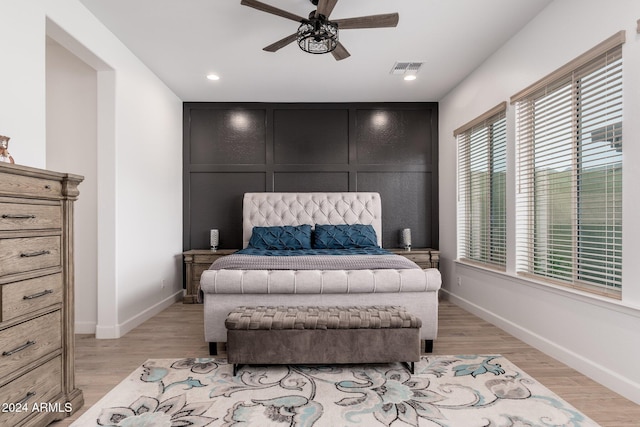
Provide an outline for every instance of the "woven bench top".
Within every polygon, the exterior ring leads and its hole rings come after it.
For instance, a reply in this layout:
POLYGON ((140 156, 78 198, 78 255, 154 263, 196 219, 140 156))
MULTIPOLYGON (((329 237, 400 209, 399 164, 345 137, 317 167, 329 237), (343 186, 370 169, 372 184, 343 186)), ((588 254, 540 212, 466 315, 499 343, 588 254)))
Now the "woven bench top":
POLYGON ((370 329, 393 328, 421 328, 421 320, 407 311, 404 307, 392 306, 343 306, 327 307, 303 306, 289 307, 285 306, 271 307, 262 306, 254 307, 246 307, 242 306, 234 309, 225 320, 225 325, 228 330, 275 330, 298 329, 302 330, 321 329, 370 329))

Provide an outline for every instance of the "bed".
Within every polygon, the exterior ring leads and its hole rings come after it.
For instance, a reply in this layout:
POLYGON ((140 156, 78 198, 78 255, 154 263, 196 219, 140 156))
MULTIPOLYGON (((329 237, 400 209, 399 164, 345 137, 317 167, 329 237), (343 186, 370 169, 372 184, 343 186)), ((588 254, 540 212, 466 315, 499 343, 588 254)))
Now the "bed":
POLYGON ((241 306, 364 306, 387 305, 402 306, 422 320, 420 339, 424 340, 426 352, 430 351, 437 336, 438 318, 438 291, 441 285, 441 277, 438 269, 422 269, 403 256, 392 254, 382 248, 382 214, 380 194, 373 192, 283 193, 245 193, 243 200, 243 249, 237 253, 219 258, 201 276, 200 284, 204 308, 204 325, 205 339, 210 345, 210 354, 217 354, 217 343, 226 341, 225 318, 235 308, 241 306))

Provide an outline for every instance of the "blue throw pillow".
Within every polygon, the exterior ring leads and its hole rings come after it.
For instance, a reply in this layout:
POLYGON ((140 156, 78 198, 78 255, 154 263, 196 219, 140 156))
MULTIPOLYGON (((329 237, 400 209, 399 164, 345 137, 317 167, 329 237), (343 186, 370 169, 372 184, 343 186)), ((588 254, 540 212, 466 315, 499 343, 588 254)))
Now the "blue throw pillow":
POLYGON ((372 225, 356 224, 348 225, 344 224, 338 225, 320 225, 316 224, 315 229, 315 234, 313 243, 313 247, 317 249, 336 249, 353 248, 378 247, 376 234, 372 225))
POLYGON ((251 237, 247 246, 260 249, 311 249, 311 226, 307 224, 296 226, 285 226, 253 227, 251 237))

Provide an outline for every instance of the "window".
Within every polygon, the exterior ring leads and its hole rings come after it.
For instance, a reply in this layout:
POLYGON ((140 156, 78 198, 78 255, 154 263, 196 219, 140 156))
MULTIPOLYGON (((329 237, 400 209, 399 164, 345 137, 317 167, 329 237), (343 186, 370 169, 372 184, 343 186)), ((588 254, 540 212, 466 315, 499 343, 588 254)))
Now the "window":
POLYGON ((519 272, 585 290, 617 296, 621 288, 622 232, 622 46, 625 32, 620 32, 580 57, 513 97, 511 101, 516 104, 517 148, 516 219, 516 267, 519 272))
POLYGON ((459 245, 458 255, 461 260, 477 262, 484 265, 504 269, 506 262, 506 121, 505 117, 506 103, 502 103, 473 121, 454 131, 458 144, 458 234, 459 245))

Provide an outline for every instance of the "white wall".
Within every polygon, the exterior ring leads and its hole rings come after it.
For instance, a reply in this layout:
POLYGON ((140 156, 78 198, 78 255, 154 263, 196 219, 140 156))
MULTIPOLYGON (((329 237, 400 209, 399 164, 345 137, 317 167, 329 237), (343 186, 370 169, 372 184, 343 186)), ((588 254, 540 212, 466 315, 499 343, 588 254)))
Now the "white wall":
MULTIPOLYGON (((87 252, 76 252, 76 264, 84 264, 97 256, 96 280, 77 281, 80 320, 95 321, 96 334, 103 338, 118 337, 180 298, 182 291, 181 259, 182 243, 182 182, 181 166, 182 144, 182 102, 77 0, 1 0, 0 7, 3 24, 0 28, 0 50, 3 54, 3 65, 0 69, 0 93, 4 94, 0 108, 0 133, 11 136, 10 150, 17 163, 37 167, 52 167, 47 163, 67 168, 72 172, 91 167, 86 186, 80 185, 80 199, 87 192, 95 192, 94 218, 78 209, 76 223, 95 224, 97 245, 87 252), (83 95, 69 92, 66 101, 47 106, 45 85, 47 64, 45 58, 47 34, 96 72, 96 133, 87 152, 73 159, 61 159, 54 153, 60 150, 75 151, 82 142, 71 137, 66 147, 60 136, 74 131, 74 126, 50 128, 54 150, 47 150, 47 116, 67 114, 55 108, 74 110, 73 102, 91 102, 83 95)), ((66 73, 92 73, 73 60, 60 69, 57 78, 64 79, 66 73)))
POLYGON ((94 333, 97 321, 97 284, 98 280, 97 267, 97 217, 97 75, 97 71, 51 39, 48 39, 46 51, 46 163, 48 168, 61 171, 65 171, 84 176, 84 180, 81 185, 82 195, 75 204, 75 222, 74 249, 78 255, 75 265, 76 298, 75 303, 75 315, 76 333, 94 333))
POLYGON ((0 103, 0 134, 10 136, 9 150, 17 163, 38 167, 45 167, 45 105, 43 97, 45 89, 44 68, 45 42, 42 7, 33 7, 27 2, 16 0, 1 0, 0 5, 0 15, 3 19, 0 28, 0 48, 2 65, 0 67, 0 91, 2 99, 0 103))
POLYGON ((634 167, 640 160, 640 122, 640 36, 636 31, 636 22, 640 17, 640 3, 636 0, 555 0, 515 36, 453 90, 440 103, 440 136, 439 155, 441 263, 445 290, 452 301, 507 330, 513 334, 640 404, 640 371, 635 368, 640 348, 640 266, 637 260, 640 250, 640 225, 635 219, 640 208, 640 168, 634 167), (507 112, 509 172, 508 202, 510 209, 508 214, 509 248, 507 273, 496 273, 456 262, 456 142, 452 131, 474 118, 593 47, 620 30, 626 30, 626 42, 623 46, 624 98, 624 180, 623 184, 624 252, 622 301, 616 301, 537 283, 517 277, 515 273, 515 187, 514 183, 515 147, 515 113, 510 104, 507 112))

